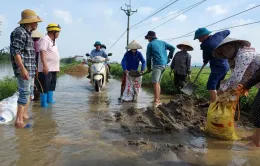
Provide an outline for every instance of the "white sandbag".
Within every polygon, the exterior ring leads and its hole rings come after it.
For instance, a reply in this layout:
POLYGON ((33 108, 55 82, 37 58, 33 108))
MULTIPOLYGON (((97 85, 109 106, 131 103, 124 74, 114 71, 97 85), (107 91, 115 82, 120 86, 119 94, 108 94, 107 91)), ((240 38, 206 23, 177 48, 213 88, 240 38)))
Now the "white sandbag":
POLYGON ((137 101, 141 91, 142 77, 132 77, 128 75, 126 75, 126 85, 124 90, 123 95, 121 99, 124 101, 137 101))
POLYGON ((10 122, 16 117, 17 113, 17 102, 19 94, 18 92, 16 93, 12 96, 5 99, 1 101, 0 102, 0 124, 2 124, 10 122))

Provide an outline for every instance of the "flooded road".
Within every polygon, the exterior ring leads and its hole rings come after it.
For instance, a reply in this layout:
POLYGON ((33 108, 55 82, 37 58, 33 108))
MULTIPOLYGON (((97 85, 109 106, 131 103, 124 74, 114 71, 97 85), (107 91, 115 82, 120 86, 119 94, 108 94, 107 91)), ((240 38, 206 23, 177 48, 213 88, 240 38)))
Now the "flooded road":
MULTIPOLYGON (((66 75, 59 78, 55 95, 57 103, 47 109, 40 108, 39 103, 33 103, 29 112, 33 119, 27 121, 33 124, 33 128, 26 130, 21 129, 19 130, 15 129, 12 124, 8 125, 0 126, 1 139, 0 140, 0 166, 67 166, 104 165, 108 166, 123 165, 202 165, 258 166, 260 153, 254 150, 247 150, 239 146, 248 142, 240 142, 222 141, 210 138, 200 137, 195 137, 187 133, 176 132, 176 134, 166 135, 151 135, 126 133, 119 124, 115 122, 114 113, 125 110, 131 107, 142 108, 152 105, 153 95, 143 91, 138 104, 130 103, 119 103, 117 99, 119 96, 120 86, 120 82, 111 79, 107 88, 100 93, 95 93, 86 78, 78 78, 66 75), (161 146, 161 142, 168 144, 188 144, 190 148, 183 151, 175 152, 161 146), (143 140, 150 143, 139 146, 133 146, 128 142, 134 140, 143 140)), ((238 135, 248 135, 250 131, 239 127, 238 135)))

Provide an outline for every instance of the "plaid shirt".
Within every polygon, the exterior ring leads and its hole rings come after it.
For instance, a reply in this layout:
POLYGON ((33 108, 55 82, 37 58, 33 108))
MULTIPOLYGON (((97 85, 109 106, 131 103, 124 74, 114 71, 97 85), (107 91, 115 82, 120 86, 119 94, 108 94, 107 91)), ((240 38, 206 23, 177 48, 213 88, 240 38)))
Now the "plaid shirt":
POLYGON ((17 55, 20 55, 24 66, 28 72, 30 77, 34 77, 35 76, 36 66, 35 54, 34 43, 31 37, 31 32, 27 31, 23 25, 22 25, 18 27, 11 33, 10 38, 11 42, 10 47, 11 60, 15 76, 21 72, 15 61, 14 57, 17 55))
POLYGON ((191 70, 191 55, 189 53, 182 51, 180 51, 176 53, 171 64, 171 68, 173 69, 176 74, 183 75, 187 75, 191 70))

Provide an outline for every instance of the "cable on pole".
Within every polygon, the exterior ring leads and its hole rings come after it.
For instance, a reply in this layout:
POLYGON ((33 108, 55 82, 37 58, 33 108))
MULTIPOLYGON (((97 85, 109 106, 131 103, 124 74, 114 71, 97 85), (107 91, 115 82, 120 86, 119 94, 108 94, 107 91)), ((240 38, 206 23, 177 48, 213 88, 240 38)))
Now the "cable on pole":
POLYGON ((124 36, 127 31, 126 29, 119 38, 109 47, 108 51, 115 46, 120 39, 124 36))

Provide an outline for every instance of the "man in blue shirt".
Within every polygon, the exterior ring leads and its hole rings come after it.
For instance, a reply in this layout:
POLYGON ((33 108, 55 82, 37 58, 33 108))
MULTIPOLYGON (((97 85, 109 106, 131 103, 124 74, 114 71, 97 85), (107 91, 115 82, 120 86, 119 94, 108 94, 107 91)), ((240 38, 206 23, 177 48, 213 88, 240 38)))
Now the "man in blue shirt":
POLYGON ((199 28, 195 33, 195 35, 194 40, 198 39, 201 43, 201 49, 203 52, 203 59, 204 65, 210 64, 211 73, 210 74, 207 85, 207 90, 209 90, 210 97, 210 101, 211 103, 215 101, 217 97, 217 90, 220 86, 220 82, 224 79, 226 75, 229 70, 229 66, 228 61, 227 59, 219 59, 215 58, 212 54, 215 48, 230 34, 229 30, 222 31, 214 34, 215 35, 211 35, 210 36, 211 32, 205 28, 199 28))
POLYGON ((97 56, 101 56, 105 58, 109 57, 108 56, 104 50, 102 49, 101 48, 101 42, 97 41, 96 43, 95 41, 94 47, 96 47, 96 49, 92 50, 90 56, 90 58, 93 58, 97 56))
MULTIPOLYGON (((96 49, 92 50, 90 54, 90 57, 91 59, 97 56, 100 56, 107 59, 108 61, 108 56, 104 50, 102 49, 101 48, 101 42, 97 41, 96 41, 94 45, 95 48, 96 46, 96 49)), ((107 81, 108 83, 109 71, 108 67, 106 64, 107 76, 107 81)), ((87 78, 90 78, 91 74, 91 70, 89 70, 89 74, 87 78)))
POLYGON ((137 49, 142 49, 141 45, 139 45, 134 39, 127 47, 127 49, 130 49, 130 51, 127 51, 124 56, 121 62, 122 67, 124 72, 121 87, 121 95, 122 97, 126 84, 126 74, 127 74, 132 70, 137 71, 139 67, 140 61, 142 64, 141 69, 141 73, 143 73, 145 69, 146 65, 146 62, 141 52, 137 51, 137 49))
POLYGON ((149 42, 148 46, 147 47, 146 59, 147 61, 147 68, 150 73, 152 70, 152 82, 154 86, 154 99, 155 97, 154 103, 156 107, 160 105, 161 104, 160 99, 160 95, 161 91, 160 84, 161 78, 166 66, 170 61, 170 59, 172 59, 175 49, 173 46, 163 41, 157 40, 156 33, 152 31, 149 31, 147 35, 145 37, 149 42), (168 58, 167 55, 167 49, 169 52, 168 58), (151 70, 151 64, 153 64, 153 68, 151 70))

